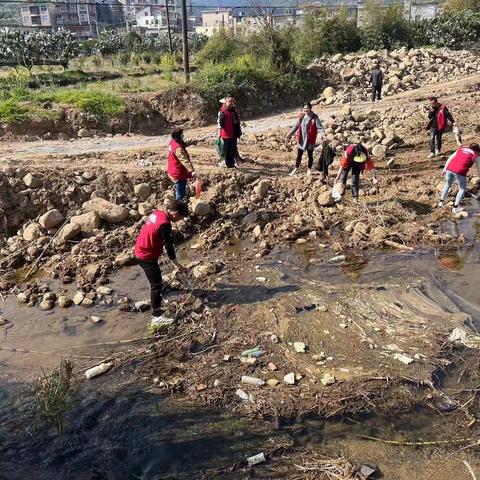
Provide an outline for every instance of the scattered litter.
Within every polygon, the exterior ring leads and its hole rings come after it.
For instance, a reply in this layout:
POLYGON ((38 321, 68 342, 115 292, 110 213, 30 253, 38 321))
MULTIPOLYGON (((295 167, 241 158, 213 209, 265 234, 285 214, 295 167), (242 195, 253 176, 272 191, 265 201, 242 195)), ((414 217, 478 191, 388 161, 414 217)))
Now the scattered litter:
POLYGON ((103 319, 102 318, 95 315, 91 315, 93 316, 90 316, 90 320, 94 323, 95 323, 95 324, 103 321, 103 319))
POLYGON ((226 354, 225 356, 224 354, 223 361, 228 362, 231 360, 231 355, 226 354))
POLYGON ((295 375, 293 372, 284 376, 283 380, 286 384, 293 385, 294 385, 296 381, 295 375))
POLYGON ((215 387, 219 387, 221 385, 221 381, 219 379, 215 379, 213 385, 215 387))
POLYGON ((321 385, 327 386, 335 383, 336 381, 335 377, 328 373, 327 373, 325 374, 324 374, 320 380, 320 382, 323 384, 321 385))
POLYGON ((326 359, 326 356, 324 352, 319 353, 321 354, 316 354, 312 356, 312 360, 317 361, 321 361, 326 359))
POLYGON ((256 277, 256 280, 260 282, 266 282, 267 280, 267 278, 262 276, 258 276, 260 277, 256 277))
POLYGON ((331 258, 329 260, 330 263, 339 263, 345 261, 346 259, 345 255, 339 255, 331 258))
POLYGON ((339 325, 340 328, 347 328, 347 324, 343 322, 342 321, 339 325))
POLYGON ((396 159, 392 158, 390 159, 386 162, 386 166, 389 167, 393 166, 395 164, 395 160, 396 159))
POLYGON ((196 390, 198 391, 202 391, 207 389, 209 387, 205 384, 200 384, 196 386, 196 390))
POLYGON ((149 160, 139 160, 137 163, 137 165, 145 167, 153 166, 153 162, 149 160))
POLYGON ((111 363, 102 363, 98 365, 87 370, 86 370, 85 374, 87 379, 91 379, 107 372, 114 365, 111 363))
POLYGON ((275 344, 279 343, 279 339, 277 335, 273 334, 272 334, 270 338, 271 342, 274 344, 275 344))
POLYGON ((241 382, 244 383, 251 385, 259 386, 263 386, 265 385, 265 381, 261 379, 255 377, 247 376, 242 376, 241 378, 241 382))
POLYGON ((274 363, 270 362, 269 362, 267 366, 267 368, 271 371, 275 371, 277 370, 277 366, 274 363))
POLYGON ((408 365, 414 362, 414 359, 406 355, 405 355, 397 353, 392 357, 395 359, 406 365, 408 365))
POLYGON ((276 386, 281 382, 277 379, 272 379, 274 378, 266 380, 266 384, 270 387, 274 387, 276 386))
POLYGON ((306 346, 304 342, 294 342, 293 346, 294 346, 295 351, 298 353, 306 353, 306 346))
POLYGON ((257 358, 261 356, 266 353, 265 351, 261 350, 259 346, 257 346, 250 349, 243 351, 241 354, 242 357, 253 357, 257 358))
POLYGON ((460 327, 456 327, 452 332, 448 338, 449 341, 453 343, 460 343, 469 348, 480 348, 480 336, 468 331, 467 329, 460 327))
POLYGON ((362 480, 367 480, 373 478, 373 475, 377 473, 377 469, 369 465, 364 464, 363 466, 362 464, 358 472, 359 475, 362 480))
POLYGON ((246 401, 250 400, 250 396, 243 390, 241 389, 237 389, 236 392, 235 392, 238 397, 244 401, 246 401))
POLYGON ((249 365, 253 365, 256 364, 257 360, 257 358, 255 357, 240 357, 241 362, 249 365))
POLYGON ((254 466, 254 465, 266 462, 266 459, 264 453, 257 454, 257 455, 247 458, 248 466, 254 466))

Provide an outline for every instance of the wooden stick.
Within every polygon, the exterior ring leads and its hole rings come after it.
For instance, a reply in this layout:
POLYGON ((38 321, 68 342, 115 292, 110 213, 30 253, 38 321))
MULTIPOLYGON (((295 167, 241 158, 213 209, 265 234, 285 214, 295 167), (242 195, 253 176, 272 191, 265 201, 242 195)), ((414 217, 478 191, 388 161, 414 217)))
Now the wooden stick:
POLYGON ((447 462, 450 458, 457 454, 470 448, 472 448, 476 446, 480 446, 480 442, 478 439, 477 442, 473 444, 463 447, 455 451, 449 455, 444 459, 439 464, 430 474, 425 480, 430 480, 433 476, 440 468, 443 464, 447 462))
POLYGON ((388 246, 402 250, 410 251, 414 251, 414 248, 409 246, 405 245, 386 239, 385 241, 384 239, 384 244, 388 246))
POLYGON ((60 228, 58 229, 52 237, 48 244, 46 245, 41 253, 23 279, 23 281, 26 281, 29 277, 36 266, 45 253, 46 251, 52 243, 55 238, 58 234, 70 220, 70 218, 67 218, 60 228))
POLYGON ((477 480, 474 472, 472 468, 469 463, 465 460, 463 460, 463 462, 467 469, 470 474, 471 475, 473 480, 477 480))
POLYGON ((383 439, 375 437, 361 435, 359 438, 370 440, 383 443, 395 445, 406 446, 417 446, 438 445, 442 445, 459 443, 463 443, 473 440, 470 438, 465 438, 461 439, 433 441, 411 442, 403 442, 383 439))

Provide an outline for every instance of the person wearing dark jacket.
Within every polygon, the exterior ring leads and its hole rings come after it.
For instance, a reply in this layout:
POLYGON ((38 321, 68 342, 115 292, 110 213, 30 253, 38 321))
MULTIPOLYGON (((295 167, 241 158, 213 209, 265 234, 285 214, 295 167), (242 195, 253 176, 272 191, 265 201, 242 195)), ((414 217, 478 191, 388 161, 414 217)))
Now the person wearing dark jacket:
POLYGON ((383 84, 383 73, 380 68, 378 63, 379 62, 375 63, 371 72, 370 80, 372 87, 372 99, 373 103, 376 99, 381 101, 381 92, 383 84))
POLYGON ((237 141, 242 135, 240 122, 238 114, 235 108, 235 98, 229 94, 225 99, 225 103, 221 108, 218 114, 218 136, 223 140, 224 148, 224 153, 225 163, 227 168, 235 168, 235 159, 238 151, 237 146, 237 141))
POLYGON ((429 116, 429 121, 427 125, 427 129, 430 133, 431 142, 430 146, 431 152, 427 158, 432 158, 440 154, 442 145, 442 136, 449 123, 455 126, 455 122, 446 105, 439 103, 437 97, 430 97, 429 116))
POLYGON ((171 222, 176 222, 188 216, 188 208, 186 204, 177 200, 169 211, 155 210, 149 215, 138 236, 135 245, 134 252, 137 263, 144 271, 150 285, 151 301, 151 305, 153 317, 151 323, 153 327, 157 327, 171 324, 175 320, 165 317, 162 313, 161 305, 162 297, 162 278, 160 268, 158 264, 158 258, 163 254, 164 248, 168 256, 171 261, 178 270, 182 271, 183 267, 177 260, 174 246, 172 238, 172 233, 171 222))

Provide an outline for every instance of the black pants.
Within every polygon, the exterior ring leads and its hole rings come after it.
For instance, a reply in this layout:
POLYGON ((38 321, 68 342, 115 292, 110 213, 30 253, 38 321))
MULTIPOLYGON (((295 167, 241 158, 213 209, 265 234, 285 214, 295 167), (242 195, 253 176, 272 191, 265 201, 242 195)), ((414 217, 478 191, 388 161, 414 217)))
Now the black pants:
MULTIPOLYGON (((303 156, 304 150, 303 150, 299 148, 297 149, 296 168, 300 168, 301 160, 303 156)), ((313 150, 307 150, 308 162, 308 169, 311 169, 313 165, 313 150)))
POLYGON ((235 138, 233 139, 224 139, 224 151, 225 163, 228 169, 229 168, 234 168, 235 166, 235 157, 237 153, 237 139, 235 138))
POLYGON ((346 186, 348 176, 350 169, 352 172, 352 176, 353 180, 352 187, 352 194, 354 198, 358 198, 359 195, 360 183, 361 164, 357 162, 353 162, 349 167, 343 169, 340 176, 340 180, 343 185, 346 186))
POLYGON ((382 86, 380 85, 372 85, 372 101, 379 100, 381 100, 381 94, 382 86))
POLYGON ((157 260, 146 260, 136 259, 141 268, 143 269, 148 280, 150 284, 151 301, 151 305, 152 311, 153 316, 158 316, 162 314, 161 304, 162 298, 162 280, 161 271, 157 260))
POLYGON ((435 153, 437 149, 438 153, 439 152, 441 151, 442 143, 442 139, 443 131, 435 129, 431 129, 430 131, 431 143, 430 147, 431 149, 431 153, 435 153))

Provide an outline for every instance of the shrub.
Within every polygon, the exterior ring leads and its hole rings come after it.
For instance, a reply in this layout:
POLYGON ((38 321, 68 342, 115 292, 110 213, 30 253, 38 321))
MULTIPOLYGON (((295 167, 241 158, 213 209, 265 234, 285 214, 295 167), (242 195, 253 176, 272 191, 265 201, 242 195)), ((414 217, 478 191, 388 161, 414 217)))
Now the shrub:
POLYGON ((28 109, 23 106, 19 104, 18 100, 12 98, 4 101, 0 101, 0 122, 9 123, 19 122, 28 118, 28 109))
POLYGON ((238 39, 233 38, 228 32, 223 29, 211 36, 203 48, 198 55, 198 59, 200 63, 210 62, 215 63, 224 62, 239 54, 240 50, 240 47, 238 39))
POLYGON ((173 72, 176 62, 174 55, 166 54, 161 57, 161 59, 160 63, 162 71, 162 75, 165 80, 171 81, 173 78, 173 72))
POLYGON ((465 10, 457 11, 445 12, 434 20, 431 25, 429 34, 432 44, 438 47, 447 47, 455 49, 463 48, 480 39, 480 11, 465 10))

